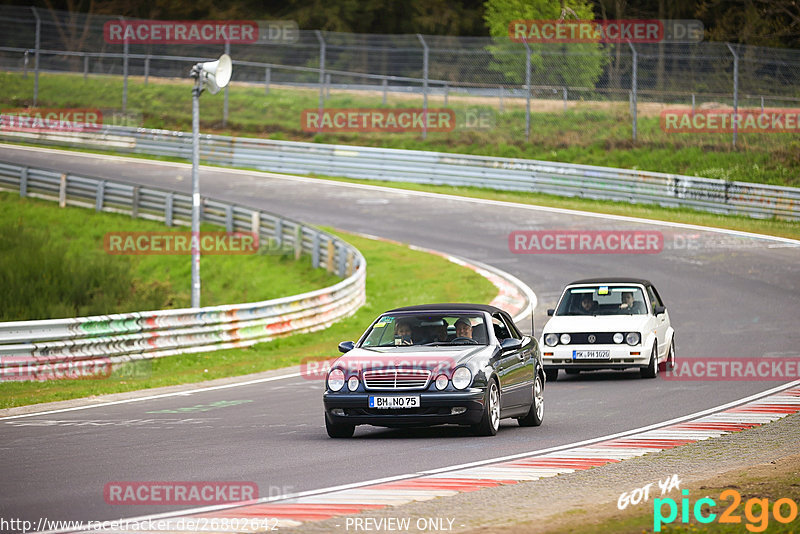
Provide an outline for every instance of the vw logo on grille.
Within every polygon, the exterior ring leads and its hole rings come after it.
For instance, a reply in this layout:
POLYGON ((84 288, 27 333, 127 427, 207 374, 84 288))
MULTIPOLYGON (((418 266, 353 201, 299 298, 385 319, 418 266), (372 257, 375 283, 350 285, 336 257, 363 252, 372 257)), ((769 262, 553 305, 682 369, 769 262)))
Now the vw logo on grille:
POLYGON ((596 336, 592 334, 591 333, 588 337, 588 342, 591 343, 595 343, 596 339, 596 336))

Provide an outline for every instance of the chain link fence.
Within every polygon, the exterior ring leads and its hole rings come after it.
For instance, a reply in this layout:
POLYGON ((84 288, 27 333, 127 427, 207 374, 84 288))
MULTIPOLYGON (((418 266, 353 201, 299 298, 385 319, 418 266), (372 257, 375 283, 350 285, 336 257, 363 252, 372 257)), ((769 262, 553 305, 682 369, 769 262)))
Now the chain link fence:
MULTIPOLYGON (((318 91, 319 108, 324 108, 333 93, 382 95, 382 103, 402 97, 404 102, 419 102, 423 108, 469 102, 489 106, 500 114, 509 113, 514 127, 529 140, 542 124, 556 128, 584 129, 579 118, 559 119, 557 112, 585 110, 607 112, 635 141, 643 136, 658 139, 661 135, 656 120, 665 108, 678 108, 692 111, 725 108, 800 108, 800 51, 776 49, 713 42, 637 44, 519 44, 508 39, 444 36, 355 34, 300 30, 290 42, 261 39, 251 44, 225 43, 189 44, 113 44, 104 38, 104 24, 122 18, 24 7, 0 6, 0 69, 35 76, 33 103, 37 105, 39 72, 61 72, 124 76, 121 110, 127 109, 127 81, 130 76, 143 77, 146 84, 152 78, 186 78, 192 63, 216 59, 224 50, 234 58, 234 82, 263 85, 267 94, 274 87, 303 87, 318 91)), ((736 145, 738 131, 711 135, 714 142, 736 145)), ((227 87, 222 126, 228 122, 227 87)))

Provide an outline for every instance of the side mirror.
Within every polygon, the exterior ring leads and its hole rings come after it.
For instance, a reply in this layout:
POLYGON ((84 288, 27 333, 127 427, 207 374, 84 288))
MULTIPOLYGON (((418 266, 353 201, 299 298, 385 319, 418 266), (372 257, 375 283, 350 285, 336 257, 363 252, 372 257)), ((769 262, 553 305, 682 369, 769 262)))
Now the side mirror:
POLYGON ((660 315, 662 314, 666 311, 666 307, 664 306, 655 306, 654 309, 654 314, 656 315, 660 315))
POLYGON ((340 342, 338 346, 338 350, 342 353, 346 353, 354 349, 354 342, 352 341, 342 341, 344 342, 340 342))
POLYGON ((553 316, 555 310, 553 309, 548 309, 547 311, 547 315, 549 316, 553 316))
POLYGON ((503 352, 520 349, 522 346, 522 340, 514 338, 506 338, 501 341, 500 345, 503 352))

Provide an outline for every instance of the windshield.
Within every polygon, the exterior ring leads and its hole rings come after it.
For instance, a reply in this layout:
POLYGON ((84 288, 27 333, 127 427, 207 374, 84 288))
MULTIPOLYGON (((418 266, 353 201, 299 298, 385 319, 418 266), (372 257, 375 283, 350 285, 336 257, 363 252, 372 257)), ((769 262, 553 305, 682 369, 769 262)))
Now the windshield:
POLYGON ((361 345, 363 347, 376 347, 422 345, 437 346, 435 345, 488 344, 488 339, 486 327, 483 315, 479 313, 445 314, 418 313, 420 314, 396 314, 382 316, 370 329, 361 345))
POLYGON ((599 285, 592 287, 584 287, 568 288, 561 300, 555 315, 562 316, 587 315, 641 315, 647 313, 643 292, 641 288, 633 286, 605 286, 599 285))

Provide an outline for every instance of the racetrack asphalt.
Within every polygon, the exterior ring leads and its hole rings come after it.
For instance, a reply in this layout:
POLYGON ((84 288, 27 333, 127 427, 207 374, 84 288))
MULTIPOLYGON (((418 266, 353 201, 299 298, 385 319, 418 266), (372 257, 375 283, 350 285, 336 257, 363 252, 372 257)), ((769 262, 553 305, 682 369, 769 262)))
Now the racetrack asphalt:
MULTIPOLYGON (((68 412, 0 421, 1 517, 100 520, 162 512, 180 507, 158 506, 114 506, 104 503, 103 488, 107 482, 136 480, 203 481, 241 480, 257 482, 261 494, 310 490, 420 471, 570 443, 644 426, 726 403, 778 385, 769 381, 723 381, 693 382, 641 379, 632 371, 582 374, 547 384, 545 425, 526 429, 506 420, 495 438, 474 438, 465 429, 445 427, 412 431, 359 427, 353 440, 330 440, 324 432, 321 401, 322 383, 295 377, 265 383, 68 412)), ((280 214, 304 222, 385 237, 487 263, 515 275, 534 289, 540 302, 535 315, 537 335, 566 282, 596 276, 631 276, 651 279, 664 299, 677 334, 677 358, 799 356, 800 333, 794 313, 800 308, 800 248, 780 242, 538 208, 229 169, 201 167, 202 195, 280 214), (665 247, 660 254, 601 255, 591 254, 520 255, 509 252, 508 234, 515 230, 657 230, 663 232, 665 247), (680 248, 689 239, 694 248, 680 248)), ((191 191, 190 166, 56 151, 30 150, 1 144, 0 160, 184 192, 191 191)))

